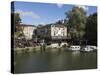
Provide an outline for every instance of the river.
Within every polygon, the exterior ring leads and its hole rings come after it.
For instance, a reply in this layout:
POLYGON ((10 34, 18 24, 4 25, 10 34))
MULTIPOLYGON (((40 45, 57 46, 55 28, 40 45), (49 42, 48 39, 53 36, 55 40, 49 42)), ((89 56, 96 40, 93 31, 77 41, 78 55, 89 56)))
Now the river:
POLYGON ((15 62, 14 69, 15 67, 14 72, 15 73, 26 73, 41 72, 56 71, 72 70, 85 69, 93 69, 97 67, 97 52, 87 52, 73 51, 75 52, 70 51, 57 49, 53 50, 50 49, 50 50, 43 52, 40 51, 27 53, 20 53, 15 55, 15 57, 14 64, 15 62))

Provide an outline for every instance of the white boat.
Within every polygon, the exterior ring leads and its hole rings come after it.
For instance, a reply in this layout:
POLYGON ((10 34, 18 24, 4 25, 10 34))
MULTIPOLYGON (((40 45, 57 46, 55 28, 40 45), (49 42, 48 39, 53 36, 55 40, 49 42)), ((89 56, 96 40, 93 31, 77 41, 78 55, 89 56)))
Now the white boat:
POLYGON ((84 47, 83 47, 81 51, 85 51, 88 52, 97 50, 97 47, 95 46, 88 45, 84 47))
POLYGON ((70 46, 69 50, 75 51, 79 51, 81 48, 81 46, 77 45, 72 45, 74 46, 70 46))
POLYGON ((95 46, 90 46, 92 45, 88 46, 94 50, 97 50, 97 47, 95 46))

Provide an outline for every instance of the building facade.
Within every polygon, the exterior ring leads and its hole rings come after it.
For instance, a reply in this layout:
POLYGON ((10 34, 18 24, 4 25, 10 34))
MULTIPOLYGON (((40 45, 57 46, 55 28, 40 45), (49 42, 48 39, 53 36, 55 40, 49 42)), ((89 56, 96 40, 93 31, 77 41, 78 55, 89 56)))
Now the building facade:
POLYGON ((63 26, 65 25, 57 24, 53 24, 51 25, 46 25, 39 28, 37 28, 37 36, 42 39, 49 40, 63 40, 67 39, 67 27, 63 26))
POLYGON ((67 27, 66 27, 63 25, 51 25, 51 38, 54 39, 67 39, 67 27))
POLYGON ((34 34, 35 36, 34 30, 35 32, 36 26, 32 25, 31 25, 19 24, 21 25, 17 25, 17 28, 21 29, 24 34, 24 35, 27 40, 31 40, 33 37, 34 34))

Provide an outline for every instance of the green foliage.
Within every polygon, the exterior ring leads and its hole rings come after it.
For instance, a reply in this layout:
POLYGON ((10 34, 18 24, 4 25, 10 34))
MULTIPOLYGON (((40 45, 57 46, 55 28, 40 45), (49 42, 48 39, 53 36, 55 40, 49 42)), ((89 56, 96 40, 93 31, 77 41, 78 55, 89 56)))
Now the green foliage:
POLYGON ((68 46, 65 44, 61 46, 64 48, 66 48, 68 46))
POLYGON ((83 37, 85 33, 84 29, 85 31, 86 17, 86 13, 83 8, 75 7, 73 7, 71 11, 70 9, 70 11, 65 13, 66 17, 67 21, 68 19, 67 25, 70 35, 71 33, 71 38, 74 39, 83 39, 83 37))
POLYGON ((16 25, 20 25, 21 21, 20 14, 18 13, 11 13, 11 20, 15 23, 13 23, 15 31, 14 30, 15 38, 16 38, 24 36, 23 32, 21 28, 20 29, 16 28, 16 25))
POLYGON ((24 36, 22 32, 20 31, 18 31, 14 33, 16 38, 24 36))
POLYGON ((86 29, 86 39, 91 40, 92 40, 96 41, 97 39, 97 13, 95 13, 91 15, 87 18, 86 29))
POLYGON ((17 25, 15 24, 20 24, 21 22, 20 14, 18 13, 14 13, 14 24, 17 25))
POLYGON ((18 13, 11 13, 11 18, 13 26, 14 24, 15 33, 17 29, 16 30, 16 25, 19 25, 21 22, 20 14, 18 13))

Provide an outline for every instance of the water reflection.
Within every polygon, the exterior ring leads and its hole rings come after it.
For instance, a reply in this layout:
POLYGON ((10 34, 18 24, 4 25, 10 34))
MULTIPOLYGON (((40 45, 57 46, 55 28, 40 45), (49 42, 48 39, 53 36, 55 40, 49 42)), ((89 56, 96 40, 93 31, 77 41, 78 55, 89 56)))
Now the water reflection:
POLYGON ((84 53, 83 53, 79 51, 73 51, 75 52, 67 51, 65 48, 64 50, 60 49, 49 49, 45 51, 40 52, 42 51, 38 51, 34 53, 35 52, 31 53, 27 53, 19 54, 15 55, 15 73, 24 73, 35 72, 50 71, 65 70, 80 69, 92 68, 96 68, 97 65, 96 52, 84 53))

